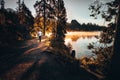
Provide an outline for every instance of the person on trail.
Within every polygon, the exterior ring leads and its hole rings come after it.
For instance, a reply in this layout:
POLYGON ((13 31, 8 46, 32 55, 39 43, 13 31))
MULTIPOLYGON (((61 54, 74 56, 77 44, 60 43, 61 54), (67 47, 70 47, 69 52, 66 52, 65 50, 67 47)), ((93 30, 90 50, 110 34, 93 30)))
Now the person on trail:
POLYGON ((38 35, 39 40, 41 43, 42 32, 40 31, 39 30, 38 35))

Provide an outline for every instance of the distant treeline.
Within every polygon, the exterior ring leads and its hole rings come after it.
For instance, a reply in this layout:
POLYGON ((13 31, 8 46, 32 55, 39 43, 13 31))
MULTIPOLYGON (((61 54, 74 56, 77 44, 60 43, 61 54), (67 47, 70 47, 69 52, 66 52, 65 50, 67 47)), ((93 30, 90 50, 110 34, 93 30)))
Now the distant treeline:
POLYGON ((106 28, 104 27, 106 26, 100 26, 96 24, 89 23, 85 24, 86 23, 81 24, 76 20, 72 20, 70 24, 69 22, 67 25, 67 30, 72 31, 101 31, 106 28))

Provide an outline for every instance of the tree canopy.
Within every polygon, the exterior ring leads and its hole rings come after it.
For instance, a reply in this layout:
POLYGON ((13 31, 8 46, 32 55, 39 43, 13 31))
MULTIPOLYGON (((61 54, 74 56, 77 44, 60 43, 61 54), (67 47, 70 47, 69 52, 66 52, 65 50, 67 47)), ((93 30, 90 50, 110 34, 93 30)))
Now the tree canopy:
POLYGON ((120 57, 120 49, 119 51, 120 47, 119 45, 120 43, 120 36, 119 38, 120 32, 120 0, 116 0, 103 4, 100 2, 98 1, 100 0, 96 0, 93 4, 91 4, 90 8, 88 9, 90 9, 92 14, 90 15, 96 18, 97 16, 97 15, 101 14, 102 15, 102 19, 103 17, 106 21, 110 21, 111 23, 112 19, 115 25, 112 25, 116 28, 110 27, 108 28, 112 30, 105 30, 103 31, 108 33, 107 34, 103 34, 103 37, 107 37, 100 40, 104 40, 102 41, 105 42, 109 40, 115 41, 113 42, 113 47, 109 48, 112 49, 112 54, 113 54, 110 61, 111 62, 110 69, 108 72, 108 74, 107 78, 111 80, 118 79, 119 79, 119 75, 118 74, 120 71, 119 67, 120 67, 119 63, 116 63, 119 61, 120 57), (104 10, 102 9, 103 5, 106 6, 106 10, 104 10), (105 35, 109 35, 109 37, 107 36, 105 35), (115 33, 115 34, 112 33, 116 32, 115 33), (115 39, 112 39, 113 38, 115 39))
POLYGON ((50 28, 52 33, 54 37, 54 39, 65 41, 63 40, 65 36, 64 34, 66 33, 66 19, 67 21, 66 16, 66 9, 65 9, 63 0, 42 0, 40 1, 36 1, 35 5, 34 6, 36 10, 36 15, 37 13, 35 20, 35 21, 37 25, 38 26, 44 31, 42 32, 46 32, 44 30, 48 29, 49 28, 50 28))
POLYGON ((32 31, 33 27, 34 19, 30 11, 26 6, 24 3, 25 2, 19 4, 21 5, 21 6, 19 11, 14 11, 13 9, 9 8, 6 9, 1 6, 0 13, 0 29, 1 27, 0 32, 0 36, 1 36, 0 40, 0 44, 4 45, 5 44, 10 44, 14 43, 19 40, 23 40, 30 39, 31 37, 30 32, 32 31))

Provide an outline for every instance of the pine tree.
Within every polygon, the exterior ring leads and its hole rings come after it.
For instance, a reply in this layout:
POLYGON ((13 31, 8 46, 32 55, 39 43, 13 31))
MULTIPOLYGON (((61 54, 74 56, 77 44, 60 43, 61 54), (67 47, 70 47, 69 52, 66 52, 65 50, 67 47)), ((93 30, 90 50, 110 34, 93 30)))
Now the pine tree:
POLYGON ((120 0, 115 0, 116 5, 118 9, 118 12, 116 24, 116 30, 114 43, 113 50, 113 54, 111 62, 110 75, 109 73, 110 80, 114 80, 112 79, 116 80, 114 79, 119 79, 120 67, 120 65, 118 61, 120 61, 120 44, 119 46, 120 42, 120 0))
MULTIPOLYGON (((64 39, 65 35, 64 35, 66 32, 66 9, 65 9, 63 0, 43 0, 39 1, 36 1, 35 5, 33 6, 35 7, 37 16, 36 17, 36 21, 35 21, 38 25, 39 26, 43 28, 40 28, 45 30, 48 28, 45 26, 50 26, 51 28, 52 26, 52 33, 54 37, 54 39, 64 41, 64 39), (51 26, 50 25, 51 22, 54 24, 51 26)), ((45 32, 44 30, 43 32, 45 32)))
MULTIPOLYGON (((120 42, 120 35, 119 37, 120 33, 120 0, 116 0, 109 2, 105 4, 95 6, 95 4, 91 5, 89 9, 92 10, 92 15, 90 16, 97 17, 95 16, 101 13, 102 13, 102 18, 103 18, 107 21, 111 21, 113 18, 116 26, 114 26, 115 28, 115 34, 114 41, 113 50, 113 54, 111 59, 111 63, 110 70, 107 77, 108 77, 108 79, 112 80, 119 79, 120 68, 120 64, 117 62, 120 61, 120 44, 119 46, 120 42), (106 11, 100 10, 102 7, 102 5, 107 5, 108 10, 106 11)), ((99 1, 97 0, 97 4, 99 1)))
POLYGON ((58 0, 56 6, 56 11, 57 23, 57 27, 56 31, 57 29, 56 34, 56 38, 58 38, 58 40, 64 41, 64 39, 66 31, 66 19, 67 21, 66 16, 66 9, 65 9, 63 0, 58 0))
POLYGON ((1 0, 1 9, 4 9, 5 3, 5 1, 3 0, 1 0))
POLYGON ((48 13, 46 13, 50 10, 46 7, 48 6, 47 0, 42 0, 40 1, 36 1, 36 4, 35 2, 34 7, 36 11, 37 16, 36 17, 36 22, 41 29, 43 30, 43 34, 45 35, 46 25, 46 21, 48 13), (39 24, 41 25, 38 24, 42 21, 40 20, 41 18, 43 22, 42 22, 43 24, 44 25, 39 24))
MULTIPOLYGON (((24 2, 24 0, 22 3, 18 3, 19 7, 18 8, 18 14, 19 20, 21 25, 25 27, 24 28, 23 34, 25 39, 27 39, 29 37, 30 37, 30 32, 32 31, 34 22, 34 17, 33 17, 31 12, 26 6, 24 2), (27 37, 27 36, 28 36, 28 37, 27 37)), ((20 2, 20 1, 19 0, 19 2, 20 2)))

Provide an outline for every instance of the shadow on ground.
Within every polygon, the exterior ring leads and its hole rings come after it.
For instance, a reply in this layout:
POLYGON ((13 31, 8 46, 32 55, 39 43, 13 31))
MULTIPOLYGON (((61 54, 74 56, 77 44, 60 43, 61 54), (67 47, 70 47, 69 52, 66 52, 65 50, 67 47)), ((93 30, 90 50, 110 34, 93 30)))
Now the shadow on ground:
POLYGON ((0 79, 3 80, 98 80, 95 76, 88 72, 84 69, 80 67, 79 62, 73 62, 65 59, 64 57, 56 55, 51 52, 47 51, 42 51, 41 48, 38 48, 38 45, 35 44, 24 48, 17 47, 13 48, 4 48, 0 50, 1 55, 0 58, 0 66, 1 64, 0 71, 0 79), (29 50, 33 48, 35 48, 34 50, 28 51, 29 50), (29 53, 26 53, 27 52, 29 53))

